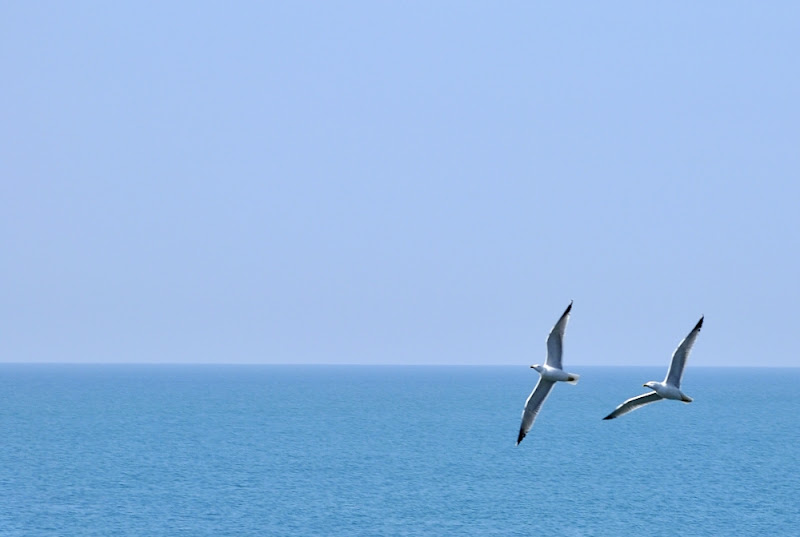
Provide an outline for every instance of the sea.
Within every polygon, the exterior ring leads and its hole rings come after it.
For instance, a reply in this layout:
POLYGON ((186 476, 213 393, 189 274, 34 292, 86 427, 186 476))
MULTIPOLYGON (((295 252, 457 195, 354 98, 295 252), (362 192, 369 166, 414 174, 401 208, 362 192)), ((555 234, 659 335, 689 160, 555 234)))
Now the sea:
POLYGON ((661 401, 614 420, 601 419, 626 398, 645 392, 644 381, 663 379, 664 368, 570 367, 582 376, 577 386, 558 384, 551 393, 528 436, 515 447, 523 405, 539 374, 525 366, 131 365, 0 364, 0 537, 58 536, 531 536, 800 536, 800 368, 687 368, 682 388, 695 402, 661 401))

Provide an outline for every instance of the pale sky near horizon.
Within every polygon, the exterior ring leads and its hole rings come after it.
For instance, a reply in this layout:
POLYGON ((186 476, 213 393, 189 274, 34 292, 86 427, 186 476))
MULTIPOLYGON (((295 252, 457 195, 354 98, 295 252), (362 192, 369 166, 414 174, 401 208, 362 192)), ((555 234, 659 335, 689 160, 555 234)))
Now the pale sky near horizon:
POLYGON ((702 314, 706 319, 689 366, 800 365, 797 304, 800 299, 800 104, 800 3, 710 2, 647 3, 631 2, 238 2, 4 2, 0 7, 0 231, 2 298, 0 309, 0 362, 120 362, 522 364, 543 360, 545 336, 571 299, 575 301, 565 345, 564 365, 662 365, 702 314))

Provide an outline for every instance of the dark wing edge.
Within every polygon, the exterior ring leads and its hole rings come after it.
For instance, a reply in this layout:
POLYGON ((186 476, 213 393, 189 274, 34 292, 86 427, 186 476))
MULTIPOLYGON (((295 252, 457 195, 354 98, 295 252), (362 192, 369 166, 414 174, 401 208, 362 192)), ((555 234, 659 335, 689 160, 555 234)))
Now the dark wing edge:
POLYGON ((533 424, 544 401, 547 397, 555 384, 555 382, 546 380, 541 378, 526 401, 516 445, 518 445, 527 434, 533 424))
POLYGON ((655 392, 650 392, 633 397, 625 401, 621 404, 613 411, 602 419, 607 420, 613 419, 633 411, 647 404, 655 402, 663 398, 655 392))
POLYGON ((561 369, 562 365, 563 339, 573 303, 572 299, 568 306, 555 325, 549 334, 547 340, 547 355, 545 363, 549 366, 561 369))
POLYGON ((673 354, 669 369, 666 377, 665 382, 680 388, 680 384, 687 360, 692 348, 703 325, 704 316, 701 316, 700 320, 690 332, 679 344, 673 354))

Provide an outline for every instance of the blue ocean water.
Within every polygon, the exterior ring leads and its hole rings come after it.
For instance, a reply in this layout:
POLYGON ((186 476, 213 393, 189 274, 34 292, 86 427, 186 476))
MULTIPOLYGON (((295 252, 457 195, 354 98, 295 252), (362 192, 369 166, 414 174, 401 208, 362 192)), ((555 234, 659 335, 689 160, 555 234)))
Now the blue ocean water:
POLYGON ((682 386, 695 403, 660 402, 613 421, 600 419, 627 397, 644 392, 643 381, 663 378, 663 368, 571 368, 582 375, 578 386, 556 385, 529 435, 515 448, 522 406, 539 375, 525 367, 31 365, 0 365, 0 535, 7 537, 51 535, 114 536, 380 536, 507 535, 622 536, 635 534, 697 536, 799 535, 800 531, 800 394, 800 369, 688 369, 682 386))

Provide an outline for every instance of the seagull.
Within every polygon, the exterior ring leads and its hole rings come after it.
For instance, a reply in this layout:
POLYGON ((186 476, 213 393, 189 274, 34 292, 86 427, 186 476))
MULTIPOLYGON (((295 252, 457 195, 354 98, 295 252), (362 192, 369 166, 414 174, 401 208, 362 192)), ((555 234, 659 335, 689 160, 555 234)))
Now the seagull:
POLYGON ((563 339, 572 304, 572 300, 549 334, 547 340, 547 356, 545 365, 536 364, 529 366, 540 373, 540 378, 536 386, 527 399, 522 416, 522 420, 516 445, 519 445, 530 429, 544 401, 557 381, 564 381, 575 385, 578 381, 579 375, 564 372, 562 368, 562 357, 563 339))
POLYGON ((682 392, 680 386, 682 376, 688 357, 703 324, 702 315, 697 324, 678 346, 672 356, 672 360, 666 377, 663 382, 649 381, 643 385, 653 391, 628 399, 620 405, 603 420, 613 419, 637 409, 647 404, 664 399, 678 400, 689 404, 694 400, 682 392))

